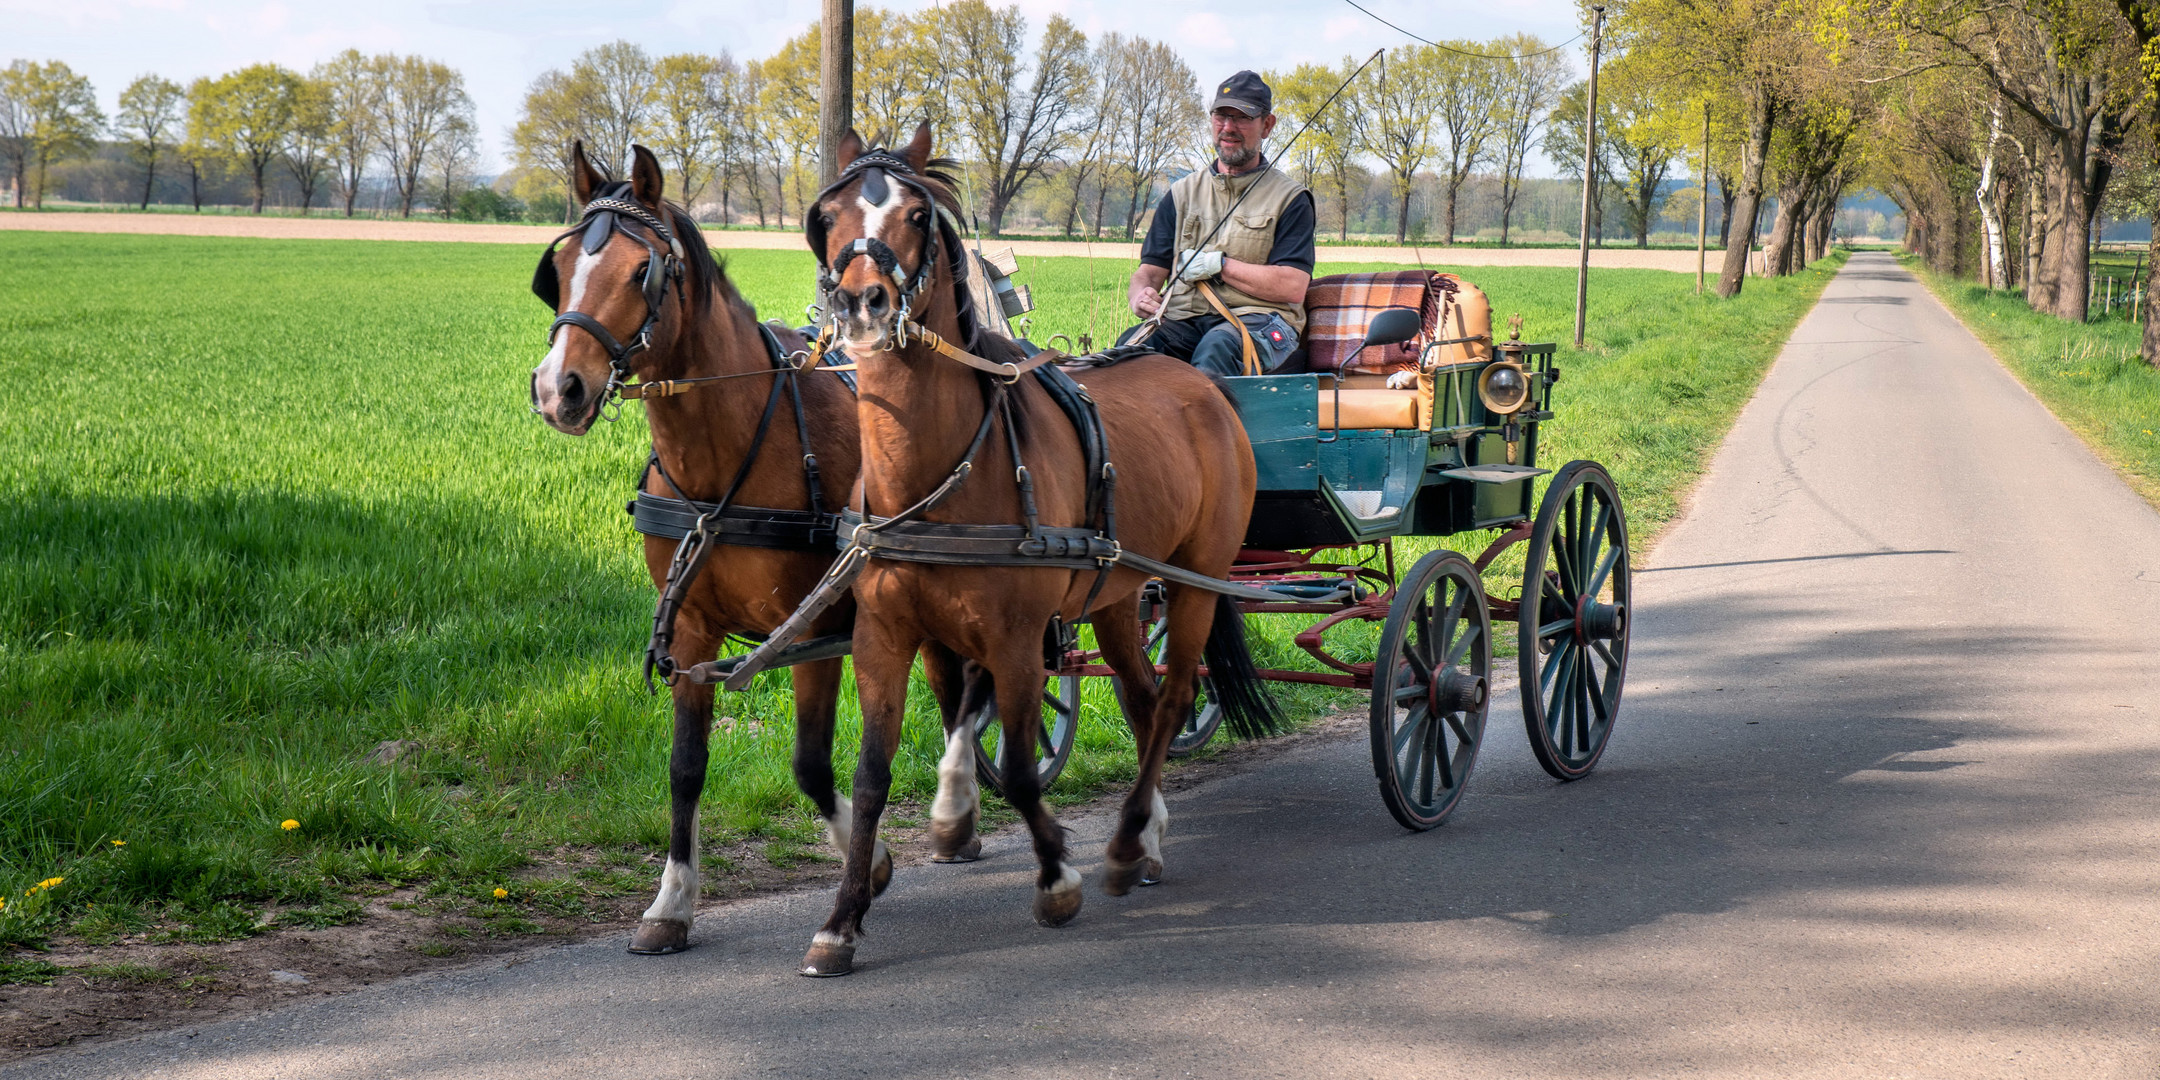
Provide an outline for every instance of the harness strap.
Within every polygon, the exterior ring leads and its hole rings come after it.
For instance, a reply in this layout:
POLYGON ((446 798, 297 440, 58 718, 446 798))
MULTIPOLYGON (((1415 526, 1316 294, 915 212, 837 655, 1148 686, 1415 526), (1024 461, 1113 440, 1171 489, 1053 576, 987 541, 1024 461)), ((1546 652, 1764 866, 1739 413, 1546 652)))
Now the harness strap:
POLYGON ((1194 283, 1199 293, 1215 311, 1237 329, 1241 340, 1241 360, 1243 373, 1249 377, 1265 374, 1258 363, 1256 348, 1248 328, 1225 305, 1208 282, 1203 280, 1194 283))
POLYGON ((980 452, 1005 401, 1006 383, 991 383, 991 396, 981 421, 959 463, 937 488, 895 516, 855 527, 846 546, 810 595, 805 598, 794 613, 751 651, 725 680, 725 689, 740 692, 752 678, 773 665, 785 648, 801 637, 821 614, 839 600, 867 564, 870 549, 864 541, 889 528, 907 524, 944 502, 972 472, 975 456, 980 452))

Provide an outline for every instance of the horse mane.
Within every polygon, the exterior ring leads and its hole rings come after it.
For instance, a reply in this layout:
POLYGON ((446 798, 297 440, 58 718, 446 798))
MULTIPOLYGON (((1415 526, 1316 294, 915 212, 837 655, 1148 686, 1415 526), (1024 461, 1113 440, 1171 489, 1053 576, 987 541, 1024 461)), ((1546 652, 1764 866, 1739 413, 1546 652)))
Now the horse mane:
POLYGON ((998 341, 1014 354, 1019 354, 1018 347, 994 334, 986 334, 975 311, 971 292, 967 287, 970 262, 963 238, 954 226, 962 211, 957 194, 956 170, 964 167, 956 158, 941 157, 931 159, 919 176, 942 212, 934 215, 942 246, 947 251, 958 324, 964 348, 979 355, 985 347, 995 348, 998 341))

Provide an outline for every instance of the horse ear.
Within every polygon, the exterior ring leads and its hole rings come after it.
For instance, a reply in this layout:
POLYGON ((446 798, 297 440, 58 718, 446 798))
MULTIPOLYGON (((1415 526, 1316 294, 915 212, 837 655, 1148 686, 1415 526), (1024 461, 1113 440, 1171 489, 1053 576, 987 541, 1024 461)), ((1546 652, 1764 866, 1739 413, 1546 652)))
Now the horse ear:
POLYGON ((866 147, 862 138, 856 129, 850 128, 835 148, 837 170, 843 170, 863 153, 866 147))
POLYGON ((600 189, 606 185, 606 179, 592 165, 583 147, 582 140, 574 140, 572 151, 572 172, 573 193, 579 206, 589 203, 600 189))
POLYGON ((914 170, 919 174, 927 170, 931 157, 932 137, 929 123, 925 120, 919 124, 911 140, 904 150, 904 156, 914 170))
POLYGON ((641 145, 633 145, 633 163, 631 176, 632 194, 640 203, 656 209, 662 206, 664 195, 664 178, 661 166, 656 156, 649 150, 641 145))

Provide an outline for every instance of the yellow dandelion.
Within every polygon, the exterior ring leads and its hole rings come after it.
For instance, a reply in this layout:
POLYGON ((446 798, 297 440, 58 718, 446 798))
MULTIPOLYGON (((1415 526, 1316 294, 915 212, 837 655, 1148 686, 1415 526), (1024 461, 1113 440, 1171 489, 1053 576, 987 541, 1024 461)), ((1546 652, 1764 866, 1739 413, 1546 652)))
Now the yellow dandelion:
POLYGON ((4 910, 6 905, 5 897, 0 897, 0 910, 4 910))
POLYGON ((499 887, 493 890, 494 897, 498 899, 505 899, 509 894, 506 888, 499 887))
POLYGON ((281 829, 288 831, 292 831, 300 828, 300 822, 294 819, 287 819, 281 823, 281 829))
POLYGON ((56 876, 40 882, 38 887, 44 889, 50 889, 55 887, 64 882, 65 878, 56 876))
POLYGON ((122 847, 126 846, 126 840, 115 839, 110 841, 111 845, 115 847, 122 847))

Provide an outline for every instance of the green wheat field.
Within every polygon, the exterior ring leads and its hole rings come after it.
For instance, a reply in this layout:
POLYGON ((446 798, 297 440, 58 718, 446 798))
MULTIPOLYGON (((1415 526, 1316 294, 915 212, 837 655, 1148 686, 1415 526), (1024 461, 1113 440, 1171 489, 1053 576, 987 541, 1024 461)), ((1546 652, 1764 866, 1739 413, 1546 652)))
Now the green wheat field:
MULTIPOLYGON (((652 592, 623 506, 647 443, 637 407, 580 440, 558 435, 527 413, 526 390, 550 314, 525 291, 537 250, 507 246, 0 233, 11 285, 0 293, 0 378, 11 391, 0 447, 0 954, 61 941, 216 940, 361 919, 361 898, 412 885, 426 903, 517 933, 649 887, 665 834, 669 707, 638 679, 652 592), (367 760, 385 740, 418 742, 394 767, 367 760)), ((1691 277, 1652 271, 1601 271, 1594 282, 1590 350, 1560 352, 1559 419, 1544 431, 1546 466, 1582 456, 1607 462, 1627 499, 1637 545, 1663 525, 1837 259, 1793 279, 1750 283, 1738 302, 1697 298, 1691 277)), ((704 819, 709 851, 746 850, 778 866, 827 857, 787 767, 791 734, 785 684, 768 675, 759 688, 721 700, 704 819)), ((1117 333, 1128 264, 1068 258, 1022 260, 1038 304, 1029 335, 1117 333)), ((1079 747, 1055 794, 1068 801, 1099 794, 1132 774, 1131 742, 1104 687, 1090 688, 1079 747)), ((1565 338, 1571 321, 1571 270, 1476 269, 1499 315, 1523 313, 1531 339, 1565 338)), ((764 313, 798 321, 813 280, 806 254, 756 251, 730 254, 727 271, 764 313)), ((928 695, 920 691, 896 770, 903 821, 932 794, 939 739, 928 695)), ((1361 704, 1355 694, 1299 688, 1283 698, 1303 718, 1361 704)), ((1289 622, 1255 622, 1263 663, 1296 663, 1289 622)), ((1490 536, 1407 542, 1401 563, 1440 543, 1475 553, 1490 536)), ((852 696, 843 699, 840 775, 852 768, 852 696)), ((1374 797, 1372 828, 1393 829, 1374 797)))

